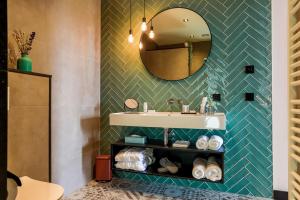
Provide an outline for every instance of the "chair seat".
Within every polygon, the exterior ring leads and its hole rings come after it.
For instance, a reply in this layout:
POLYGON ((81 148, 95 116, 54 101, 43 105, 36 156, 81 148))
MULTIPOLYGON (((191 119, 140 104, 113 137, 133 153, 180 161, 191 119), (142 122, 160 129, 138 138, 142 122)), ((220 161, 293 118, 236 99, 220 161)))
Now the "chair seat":
POLYGON ((16 199, 17 200, 57 200, 63 197, 64 189, 60 186, 56 184, 44 182, 32 179, 26 176, 25 176, 21 178, 22 186, 18 188, 18 193, 16 199))

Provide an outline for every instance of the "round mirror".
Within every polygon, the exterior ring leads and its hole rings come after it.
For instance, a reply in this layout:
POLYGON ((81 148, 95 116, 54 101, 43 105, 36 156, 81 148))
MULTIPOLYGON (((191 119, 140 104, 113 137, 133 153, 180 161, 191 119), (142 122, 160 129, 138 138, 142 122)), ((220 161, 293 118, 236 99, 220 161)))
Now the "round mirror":
POLYGON ((134 99, 126 99, 124 103, 124 107, 130 109, 130 110, 137 109, 139 105, 139 103, 134 99))
POLYGON ((168 80, 178 80, 186 78, 192 75, 200 69, 204 64, 209 55, 212 44, 211 43, 211 34, 208 26, 205 20, 197 13, 191 10, 183 8, 173 8, 161 12, 154 16, 148 24, 148 30, 141 35, 140 46, 140 55, 143 63, 149 72, 153 75, 161 79, 168 80))

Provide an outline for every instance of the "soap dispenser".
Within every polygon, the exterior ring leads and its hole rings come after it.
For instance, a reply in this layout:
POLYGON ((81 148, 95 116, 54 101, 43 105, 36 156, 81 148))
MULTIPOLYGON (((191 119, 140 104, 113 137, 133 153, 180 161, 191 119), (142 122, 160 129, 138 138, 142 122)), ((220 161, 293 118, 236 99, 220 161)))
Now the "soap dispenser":
POLYGON ((143 112, 148 112, 148 103, 146 102, 144 102, 143 107, 143 112))

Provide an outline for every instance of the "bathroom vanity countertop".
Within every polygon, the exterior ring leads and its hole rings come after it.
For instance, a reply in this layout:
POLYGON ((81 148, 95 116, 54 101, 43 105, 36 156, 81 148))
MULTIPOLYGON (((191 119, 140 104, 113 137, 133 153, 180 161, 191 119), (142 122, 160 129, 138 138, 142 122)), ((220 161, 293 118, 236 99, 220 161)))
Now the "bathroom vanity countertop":
POLYGON ((198 114, 200 113, 192 114, 182 114, 179 112, 150 112, 146 113, 142 112, 122 112, 118 113, 111 113, 109 117, 110 121, 110 125, 115 126, 124 126, 147 127, 172 128, 200 129, 206 129, 225 130, 226 126, 226 117, 224 113, 215 113, 210 115, 206 114, 198 114))

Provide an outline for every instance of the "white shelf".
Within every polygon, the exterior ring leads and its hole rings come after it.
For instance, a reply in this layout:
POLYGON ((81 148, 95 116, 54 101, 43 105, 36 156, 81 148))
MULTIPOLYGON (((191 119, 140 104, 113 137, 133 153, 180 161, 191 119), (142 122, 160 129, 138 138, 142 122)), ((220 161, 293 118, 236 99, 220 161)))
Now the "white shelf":
POLYGON ((224 113, 215 113, 212 115, 202 114, 196 113, 198 114, 182 114, 178 112, 151 112, 147 113, 141 112, 121 112, 119 113, 111 113, 109 117, 110 121, 110 125, 115 126, 123 126, 146 127, 172 128, 200 129, 204 129, 225 130, 226 128, 226 117, 224 113))

